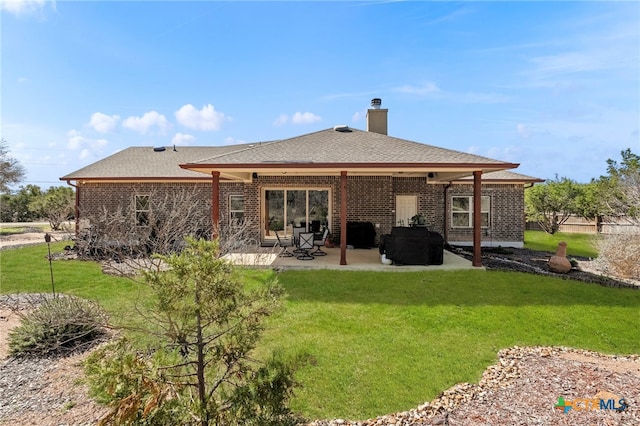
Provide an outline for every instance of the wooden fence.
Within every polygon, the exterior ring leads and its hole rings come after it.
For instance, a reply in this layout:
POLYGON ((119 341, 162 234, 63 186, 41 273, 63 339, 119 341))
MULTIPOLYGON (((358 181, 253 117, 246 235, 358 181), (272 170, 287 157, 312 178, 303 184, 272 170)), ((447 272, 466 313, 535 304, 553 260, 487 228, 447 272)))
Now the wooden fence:
MULTIPOLYGON (((559 227, 559 232, 574 233, 583 233, 594 234, 598 233, 607 234, 640 234, 640 226, 632 223, 624 219, 600 218, 592 220, 588 220, 579 216, 571 216, 568 220, 559 227)), ((542 230, 541 226, 536 222, 526 222, 526 230, 542 230)))

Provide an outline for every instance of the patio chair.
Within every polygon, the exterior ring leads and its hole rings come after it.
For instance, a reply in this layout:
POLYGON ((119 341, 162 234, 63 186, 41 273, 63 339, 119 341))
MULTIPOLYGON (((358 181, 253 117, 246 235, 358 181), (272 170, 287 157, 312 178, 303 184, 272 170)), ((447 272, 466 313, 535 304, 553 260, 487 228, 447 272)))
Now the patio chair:
POLYGON ((288 251, 288 248, 293 246, 293 242, 289 239, 281 239, 278 233, 278 231, 274 231, 277 238, 277 245, 282 248, 279 254, 279 257, 290 257, 294 256, 294 254, 288 251))
POLYGON ((329 229, 325 227, 323 232, 320 238, 314 238, 314 242, 313 242, 316 249, 315 251, 311 253, 314 256, 323 256, 327 254, 327 253, 321 250, 321 247, 324 247, 327 238, 329 233, 329 229))
POLYGON ((300 233, 304 232, 307 230, 303 227, 293 227, 293 243, 296 247, 296 249, 294 249, 294 253, 298 254, 303 252, 302 251, 299 247, 300 241, 300 236, 299 238, 300 233))
POLYGON ((313 260, 315 257, 308 252, 314 247, 314 240, 312 232, 303 232, 299 234, 299 243, 298 248, 301 252, 297 257, 297 259, 302 260, 313 260))

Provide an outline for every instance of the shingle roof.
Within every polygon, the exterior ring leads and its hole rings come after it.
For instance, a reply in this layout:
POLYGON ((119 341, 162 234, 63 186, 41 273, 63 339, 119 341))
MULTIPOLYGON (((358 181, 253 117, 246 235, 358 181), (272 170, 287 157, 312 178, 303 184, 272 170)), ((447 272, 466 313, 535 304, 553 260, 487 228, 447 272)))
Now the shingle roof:
POLYGON ((336 163, 340 164, 377 163, 422 163, 445 164, 487 164, 504 163, 500 161, 462 152, 424 144, 381 134, 354 129, 344 132, 336 131, 332 128, 270 143, 257 144, 248 149, 216 155, 193 163, 198 164, 251 164, 262 165, 272 163, 336 163))
POLYGON ((147 178, 208 179, 207 175, 180 168, 180 164, 196 161, 245 148, 248 145, 235 145, 231 146, 210 146, 204 147, 189 146, 167 147, 162 151, 157 151, 152 147, 130 147, 64 176, 59 179, 63 180, 92 179, 109 179, 120 178, 124 179, 147 178))
POLYGON ((356 129, 343 132, 331 128, 283 140, 224 146, 190 147, 167 147, 159 152, 151 147, 130 147, 60 178, 62 180, 89 180, 210 179, 209 169, 221 168, 250 171, 254 168, 264 170, 272 167, 305 169, 324 164, 325 169, 333 167, 348 170, 350 165, 355 168, 365 165, 373 167, 377 165, 408 168, 414 165, 422 167, 435 166, 435 170, 443 170, 447 167, 469 170, 480 167, 486 172, 517 167, 517 165, 480 156, 356 129))
MULTIPOLYGON (((505 181, 528 182, 544 182, 544 179, 533 177, 518 173, 508 170, 503 170, 501 171, 491 172, 482 175, 482 182, 499 181, 503 182, 505 181)), ((458 179, 461 181, 473 181, 473 176, 469 176, 458 179)))

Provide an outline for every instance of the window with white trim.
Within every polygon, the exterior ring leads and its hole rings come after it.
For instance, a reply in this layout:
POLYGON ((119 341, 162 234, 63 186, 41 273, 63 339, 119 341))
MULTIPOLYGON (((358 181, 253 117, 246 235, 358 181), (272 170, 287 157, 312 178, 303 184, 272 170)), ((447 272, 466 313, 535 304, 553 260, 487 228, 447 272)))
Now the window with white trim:
MULTIPOLYGON (((473 196, 452 196, 451 207, 452 205, 451 212, 452 215, 451 226, 455 228, 468 228, 473 227, 473 196)), ((481 227, 489 227, 490 221, 490 196, 481 196, 481 227)))
POLYGON ((230 223, 241 223, 244 219, 244 195, 230 195, 229 202, 229 215, 230 223))
POLYGON ((135 195, 135 214, 136 226, 149 226, 150 206, 150 199, 149 195, 135 195))

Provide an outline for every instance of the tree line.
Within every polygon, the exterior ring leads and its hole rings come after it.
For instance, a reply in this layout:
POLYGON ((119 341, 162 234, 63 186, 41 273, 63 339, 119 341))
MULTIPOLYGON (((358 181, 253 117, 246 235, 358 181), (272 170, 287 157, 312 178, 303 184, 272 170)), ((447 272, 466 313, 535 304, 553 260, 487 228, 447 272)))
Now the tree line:
POLYGON ((72 188, 63 186, 53 186, 45 190, 36 185, 30 185, 22 186, 13 194, 4 194, 0 195, 0 222, 29 222, 41 220, 48 221, 53 230, 59 230, 62 224, 66 221, 74 218, 75 204, 75 193, 72 188))
POLYGON ((43 191, 38 185, 32 185, 20 186, 18 190, 13 193, 9 186, 23 181, 26 175, 25 169, 15 158, 10 155, 6 140, 2 138, 0 142, 0 222, 28 222, 46 219, 54 230, 58 230, 63 222, 73 218, 75 209, 75 194, 73 189, 65 186, 51 187, 43 191))
POLYGON ((548 233, 554 234, 559 228, 571 215, 575 215, 590 219, 602 217, 610 217, 623 218, 631 223, 640 225, 640 156, 634 153, 629 149, 621 151, 621 161, 607 159, 607 175, 592 179, 589 183, 584 184, 565 177, 549 180, 542 184, 538 184, 525 191, 525 207, 527 220, 539 223, 542 229, 548 233))

